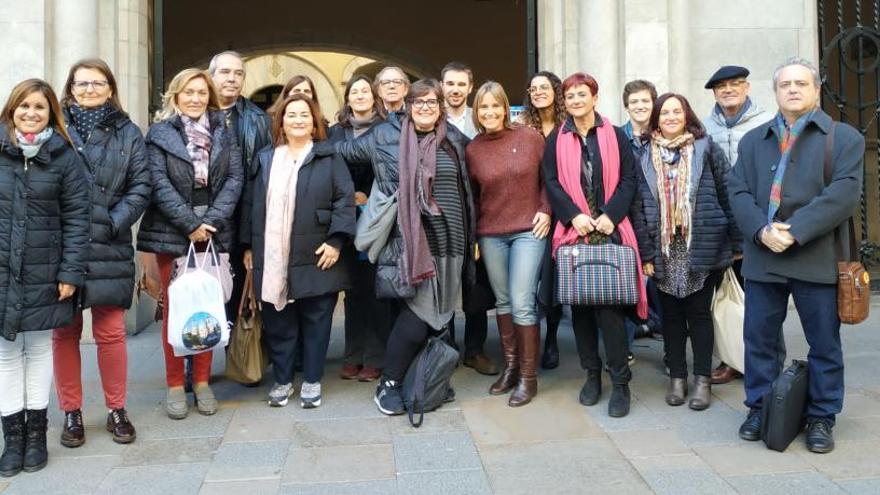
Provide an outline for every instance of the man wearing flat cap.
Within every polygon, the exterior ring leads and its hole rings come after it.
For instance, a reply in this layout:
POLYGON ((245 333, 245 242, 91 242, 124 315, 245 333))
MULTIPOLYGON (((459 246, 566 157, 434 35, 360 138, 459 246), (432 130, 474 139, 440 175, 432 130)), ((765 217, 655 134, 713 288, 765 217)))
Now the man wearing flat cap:
MULTIPOLYGON (((712 89, 716 102, 711 113, 704 121, 704 125, 712 140, 719 145, 726 155, 731 166, 735 166, 737 159, 737 148, 742 137, 750 130, 770 120, 772 115, 758 107, 748 96, 750 85, 747 79, 750 73, 746 67, 727 65, 720 68, 711 76, 705 85, 706 89, 712 89)), ((722 362, 712 373, 712 384, 723 384, 742 377, 741 373, 722 362)), ((737 259, 734 263, 734 269, 738 279, 743 283, 740 273, 742 261, 737 259)), ((784 365, 785 355, 784 340, 779 363, 780 368, 784 365)))

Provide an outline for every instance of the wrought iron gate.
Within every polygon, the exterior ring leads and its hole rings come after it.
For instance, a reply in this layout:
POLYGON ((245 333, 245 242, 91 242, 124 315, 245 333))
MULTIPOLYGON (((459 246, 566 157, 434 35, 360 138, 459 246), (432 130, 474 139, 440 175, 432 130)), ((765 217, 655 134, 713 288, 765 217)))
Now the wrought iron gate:
POLYGON ((853 126, 866 137, 865 178, 857 224, 861 240, 861 257, 876 270, 880 269, 880 159, 878 149, 880 138, 880 124, 877 120, 880 109, 880 0, 818 0, 818 31, 820 47, 820 68, 823 84, 823 109, 834 117, 853 126))

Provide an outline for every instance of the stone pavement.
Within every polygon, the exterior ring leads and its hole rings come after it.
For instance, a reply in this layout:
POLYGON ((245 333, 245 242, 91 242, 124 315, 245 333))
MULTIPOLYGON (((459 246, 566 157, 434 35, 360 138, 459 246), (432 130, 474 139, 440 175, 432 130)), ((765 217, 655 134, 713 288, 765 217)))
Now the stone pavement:
MULTIPOLYGON (((163 361, 156 327, 130 339, 129 412, 138 430, 138 442, 128 446, 114 444, 102 427, 106 414, 97 380, 94 345, 83 345, 87 441, 80 449, 66 449, 57 442, 62 416, 51 403, 50 464, 41 472, 0 480, 2 494, 44 493, 231 494, 390 494, 399 493, 498 494, 537 493, 786 494, 880 493, 880 308, 875 306, 873 319, 857 327, 844 327, 847 389, 845 409, 835 430, 837 449, 827 456, 808 453, 799 437, 784 454, 766 450, 761 443, 739 441, 736 430, 744 417, 742 382, 715 387, 712 407, 702 413, 664 403, 666 380, 660 365, 661 344, 648 340, 636 340, 632 413, 624 419, 607 417, 608 377, 600 404, 586 409, 576 401, 584 374, 578 369, 571 331, 566 320, 560 330, 562 367, 539 375, 539 395, 531 405, 516 409, 506 407, 506 397, 491 397, 485 392, 493 380, 461 367, 454 379, 458 400, 427 416, 421 429, 410 428, 405 417, 388 418, 378 413, 371 399, 376 385, 338 380, 342 343, 341 317, 335 322, 321 408, 305 411, 294 400, 285 408, 268 408, 265 401, 268 386, 249 389, 222 379, 223 358, 215 356, 215 391, 222 405, 214 417, 202 417, 193 410, 186 420, 172 421, 163 414, 163 361)), ((793 312, 786 325, 789 357, 804 357, 807 348, 793 312)), ((493 323, 487 348, 498 358, 498 343, 493 323)))

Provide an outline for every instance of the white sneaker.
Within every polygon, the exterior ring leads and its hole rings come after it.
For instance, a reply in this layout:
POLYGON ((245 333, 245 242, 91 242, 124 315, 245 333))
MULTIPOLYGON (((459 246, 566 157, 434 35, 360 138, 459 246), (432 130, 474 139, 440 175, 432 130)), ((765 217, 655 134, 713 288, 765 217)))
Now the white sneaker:
POLYGON ((321 386, 320 382, 314 383, 303 382, 300 393, 301 405, 302 408, 306 409, 319 407, 321 404, 321 386))
POLYGON ((268 404, 273 407, 282 407, 287 405, 289 398, 293 393, 293 387, 292 383, 282 384, 275 383, 270 390, 268 404))

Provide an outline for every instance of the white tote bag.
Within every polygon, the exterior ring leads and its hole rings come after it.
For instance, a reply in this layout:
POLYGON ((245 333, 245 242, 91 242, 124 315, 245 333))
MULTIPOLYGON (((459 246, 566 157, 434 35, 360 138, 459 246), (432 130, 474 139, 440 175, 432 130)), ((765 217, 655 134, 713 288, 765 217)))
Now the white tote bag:
MULTIPOLYGON (((216 274, 223 290, 224 298, 224 303, 228 302, 231 298, 233 289, 233 274, 228 253, 217 253, 212 249, 202 252, 197 252, 192 256, 188 255, 179 257, 174 260, 171 278, 171 282, 175 281, 177 277, 184 273, 185 267, 194 268, 197 264, 201 264, 209 274, 213 276, 216 274), (218 270, 214 270, 215 266, 218 270)), ((208 244, 213 247, 211 239, 208 244)))
MULTIPOLYGON (((177 357, 201 353, 223 347, 228 343, 230 331, 225 312, 223 288, 219 280, 220 274, 206 271, 205 260, 210 259, 207 255, 200 260, 195 258, 195 247, 190 243, 186 262, 183 266, 183 271, 170 285, 168 291, 168 328, 167 339, 177 357), (195 259, 195 268, 191 268, 190 258, 195 259)), ((213 244, 209 242, 207 251, 214 255, 213 244)), ((208 269, 219 271, 220 267, 215 264, 208 269)))
POLYGON ((715 344, 715 353, 724 363, 740 372, 744 372, 744 342, 743 338, 744 312, 744 292, 737 279, 732 268, 728 268, 724 273, 722 282, 716 291, 713 300, 712 310, 714 326, 715 344))

